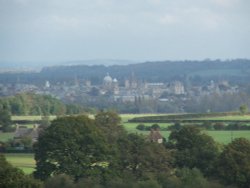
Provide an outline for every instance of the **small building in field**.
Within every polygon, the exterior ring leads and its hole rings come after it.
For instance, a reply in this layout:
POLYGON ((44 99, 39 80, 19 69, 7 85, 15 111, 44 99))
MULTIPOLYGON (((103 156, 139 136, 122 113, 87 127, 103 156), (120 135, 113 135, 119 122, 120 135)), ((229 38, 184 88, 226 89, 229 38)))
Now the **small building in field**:
POLYGON ((31 138, 33 143, 37 141, 38 139, 39 133, 41 130, 36 123, 33 127, 34 128, 29 128, 25 126, 16 125, 16 129, 15 131, 14 138, 16 141, 21 139, 27 137, 31 138))
POLYGON ((151 129, 150 133, 148 137, 149 141, 159 143, 161 143, 159 144, 163 143, 163 138, 159 131, 159 129, 151 129))

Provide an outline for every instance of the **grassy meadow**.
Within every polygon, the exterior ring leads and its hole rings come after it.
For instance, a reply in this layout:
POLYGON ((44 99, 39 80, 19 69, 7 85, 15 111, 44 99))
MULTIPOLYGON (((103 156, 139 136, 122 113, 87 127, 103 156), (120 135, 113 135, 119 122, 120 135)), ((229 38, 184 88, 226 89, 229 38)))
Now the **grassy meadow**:
MULTIPOLYGON (((20 120, 18 121, 22 120, 33 121, 37 121, 42 120, 42 116, 13 116, 10 118, 14 121, 20 120)), ((56 116, 49 116, 49 119, 52 120, 56 118, 56 116)))
POLYGON ((14 166, 21 169, 27 174, 31 174, 35 169, 35 165, 34 154, 29 154, 17 153, 19 154, 13 153, 7 153, 5 154, 4 154, 8 162, 9 162, 14 166))
POLYGON ((13 138, 14 134, 13 132, 3 133, 1 131, 0 136, 0 142, 4 142, 8 141, 8 140, 13 138))
MULTIPOLYGON (((233 138, 244 137, 250 139, 250 131, 205 131, 206 133, 210 135, 217 141, 225 144, 230 142, 232 137, 230 133, 233 133, 233 138)), ((140 123, 134 123, 128 122, 128 120, 137 117, 150 116, 154 116, 165 115, 163 114, 121 114, 122 123, 127 131, 130 132, 135 132, 144 134, 148 134, 148 132, 146 131, 137 131, 136 126, 140 123)), ((198 118, 194 118, 194 119, 205 120, 250 120, 250 115, 233 115, 229 116, 209 117, 198 118)), ((41 120, 41 116, 12 116, 12 120, 28 120, 32 121, 37 120, 41 120)), ((0 141, 5 142, 8 140, 13 138, 14 134, 15 133, 0 133, 0 141)), ((169 123, 157 123, 161 126, 160 127, 164 128, 169 126, 173 124, 169 123)), ((169 132, 170 131, 161 131, 161 132, 164 136, 164 137, 168 138, 169 132)), ((25 124, 24 126, 31 128, 33 127, 33 124, 25 124)), ((150 126, 154 123, 142 123, 147 126, 150 126)), ((52 120, 56 118, 56 116, 50 116, 51 121, 52 120)))
MULTIPOLYGON (((242 137, 246 138, 250 140, 250 131, 246 130, 239 130, 229 131, 219 130, 215 131, 215 130, 210 131, 204 130, 204 134, 205 133, 213 137, 215 141, 216 141, 222 144, 226 144, 230 143, 233 139, 237 138, 242 137)), ((140 131, 136 129, 136 126, 141 123, 134 123, 128 122, 128 120, 136 117, 151 116, 156 116, 156 114, 128 114, 130 115, 124 114, 126 115, 121 115, 123 125, 128 132, 136 132, 139 134, 148 135, 150 131, 140 131)), ((236 120, 234 121, 241 120, 250 120, 250 115, 232 115, 228 116, 210 117, 194 118, 192 119, 207 120, 236 120)), ((174 124, 171 123, 156 123, 162 128, 164 128, 174 124)), ((161 131, 161 133, 166 139, 169 137, 170 131, 161 131)), ((154 123, 142 123, 146 126, 150 126, 154 123)), ((158 113, 157 116, 159 115, 158 113)))
MULTIPOLYGON (((212 136, 215 141, 220 143, 223 144, 227 144, 231 142, 233 138, 234 139, 237 138, 242 137, 246 138, 250 140, 250 131, 246 130, 225 131, 224 130, 212 131, 210 131, 204 130, 204 134, 205 133, 211 136, 212 136)), ((124 126, 127 131, 131 133, 136 132, 139 134, 148 135, 149 133, 149 131, 140 131, 136 129, 136 125, 137 127, 138 123, 124 123, 124 126)), ((161 131, 162 136, 166 138, 166 139, 169 137, 170 131, 161 131)), ((158 123, 159 126, 163 128, 168 126, 172 124, 160 123, 158 123)), ((151 123, 144 123, 145 126, 149 126, 153 124, 151 123)))

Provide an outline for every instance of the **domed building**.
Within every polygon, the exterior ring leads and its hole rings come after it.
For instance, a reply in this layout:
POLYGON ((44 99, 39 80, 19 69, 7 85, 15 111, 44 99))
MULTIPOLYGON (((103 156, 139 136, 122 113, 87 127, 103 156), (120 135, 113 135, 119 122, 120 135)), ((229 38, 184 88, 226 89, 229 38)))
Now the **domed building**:
POLYGON ((108 72, 107 74, 104 78, 103 80, 103 84, 106 85, 112 84, 113 80, 111 76, 110 76, 108 72))
POLYGON ((112 89, 113 81, 112 77, 109 75, 109 73, 107 73, 107 75, 104 77, 103 82, 103 89, 107 91, 108 91, 112 89))
POLYGON ((115 93, 113 94, 118 94, 119 92, 118 80, 116 78, 112 79, 112 78, 109 74, 108 72, 107 74, 103 79, 103 86, 104 92, 108 92, 109 91, 115 93))

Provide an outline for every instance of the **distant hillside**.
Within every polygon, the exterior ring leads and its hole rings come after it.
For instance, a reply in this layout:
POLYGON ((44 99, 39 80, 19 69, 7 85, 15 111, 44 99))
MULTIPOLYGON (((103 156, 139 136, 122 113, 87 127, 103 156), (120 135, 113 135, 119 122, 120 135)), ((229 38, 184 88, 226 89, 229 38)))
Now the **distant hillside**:
POLYGON ((234 82, 242 82, 246 81, 246 78, 250 77, 250 60, 237 59, 239 60, 222 61, 218 60, 212 61, 208 60, 204 61, 171 61, 149 62, 142 63, 136 64, 124 65, 102 66, 104 65, 86 66, 79 65, 77 66, 65 66, 49 67, 45 68, 41 71, 41 75, 48 77, 55 78, 55 77, 63 79, 67 77, 69 79, 76 76, 79 78, 88 79, 98 82, 102 81, 102 79, 108 72, 113 78, 117 78, 119 80, 123 80, 133 75, 137 78, 141 80, 145 80, 153 82, 167 82, 173 80, 180 80, 184 81, 188 79, 192 81, 212 80, 221 80, 225 79, 234 82))
POLYGON ((35 71, 40 70, 44 67, 53 66, 66 66, 85 65, 104 65, 108 66, 116 64, 122 65, 126 65, 130 64, 135 63, 134 61, 126 60, 105 59, 104 59, 92 59, 88 60, 78 60, 74 61, 54 62, 36 62, 28 61, 24 62, 4 61, 0 61, 0 73, 5 72, 24 72, 28 70, 33 70, 35 71))
POLYGON ((51 83, 64 81, 68 82, 73 81, 76 77, 79 79, 89 79, 94 84, 102 83, 103 77, 108 73, 114 78, 116 78, 121 81, 132 76, 140 80, 145 80, 151 82, 168 82, 174 80, 179 80, 188 83, 186 82, 198 83, 207 82, 211 80, 227 80, 234 83, 247 83, 250 78, 250 60, 244 59, 237 59, 233 60, 229 60, 225 61, 217 60, 191 61, 170 61, 148 62, 135 64, 119 65, 112 65, 108 66, 100 65, 73 65, 61 66, 45 67, 38 73, 32 73, 0 74, 0 82, 16 82, 16 80, 23 82, 44 83, 45 80, 49 80, 51 83))

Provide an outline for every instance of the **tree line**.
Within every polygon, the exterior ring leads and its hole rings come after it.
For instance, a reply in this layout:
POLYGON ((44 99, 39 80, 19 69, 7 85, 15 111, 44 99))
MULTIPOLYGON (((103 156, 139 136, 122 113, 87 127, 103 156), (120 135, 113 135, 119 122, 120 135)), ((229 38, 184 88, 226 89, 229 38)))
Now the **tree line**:
POLYGON ((64 104, 59 100, 49 95, 40 95, 32 93, 23 93, 13 96, 5 97, 1 97, 0 100, 0 110, 4 110, 8 111, 12 115, 55 115, 74 114, 78 114, 83 112, 84 111, 83 107, 81 107, 77 105, 68 105, 64 104))
MULTIPOLYGON (((34 146, 36 165, 36 170, 33 175, 37 179, 32 179, 31 183, 37 181, 36 187, 61 187, 59 188, 94 187, 104 188, 108 187, 157 188, 173 188, 177 187, 184 188, 206 188, 213 187, 217 188, 228 187, 233 187, 248 188, 250 182, 250 178, 249 174, 250 170, 250 141, 243 138, 235 139, 229 144, 224 146, 217 143, 209 136, 203 133, 199 128, 192 126, 184 126, 177 130, 173 130, 168 138, 163 144, 159 144, 142 135, 126 132, 121 123, 120 117, 115 112, 99 112, 94 119, 84 116, 74 116, 60 117, 53 121, 40 135, 38 141, 34 146)), ((5 176, 5 182, 13 183, 5 176)), ((1 187, 8 187, 2 184, 1 187)))
POLYGON ((221 122, 213 123, 209 121, 207 121, 201 124, 182 124, 178 122, 177 122, 172 125, 165 127, 161 127, 160 125, 156 124, 150 125, 138 124, 136 127, 137 130, 144 131, 150 131, 153 127, 157 127, 159 130, 163 131, 167 131, 178 130, 182 127, 187 125, 191 125, 201 129, 212 130, 226 130, 230 131, 235 130, 250 130, 250 126, 246 124, 238 123, 231 123, 227 125, 225 123, 221 122))

